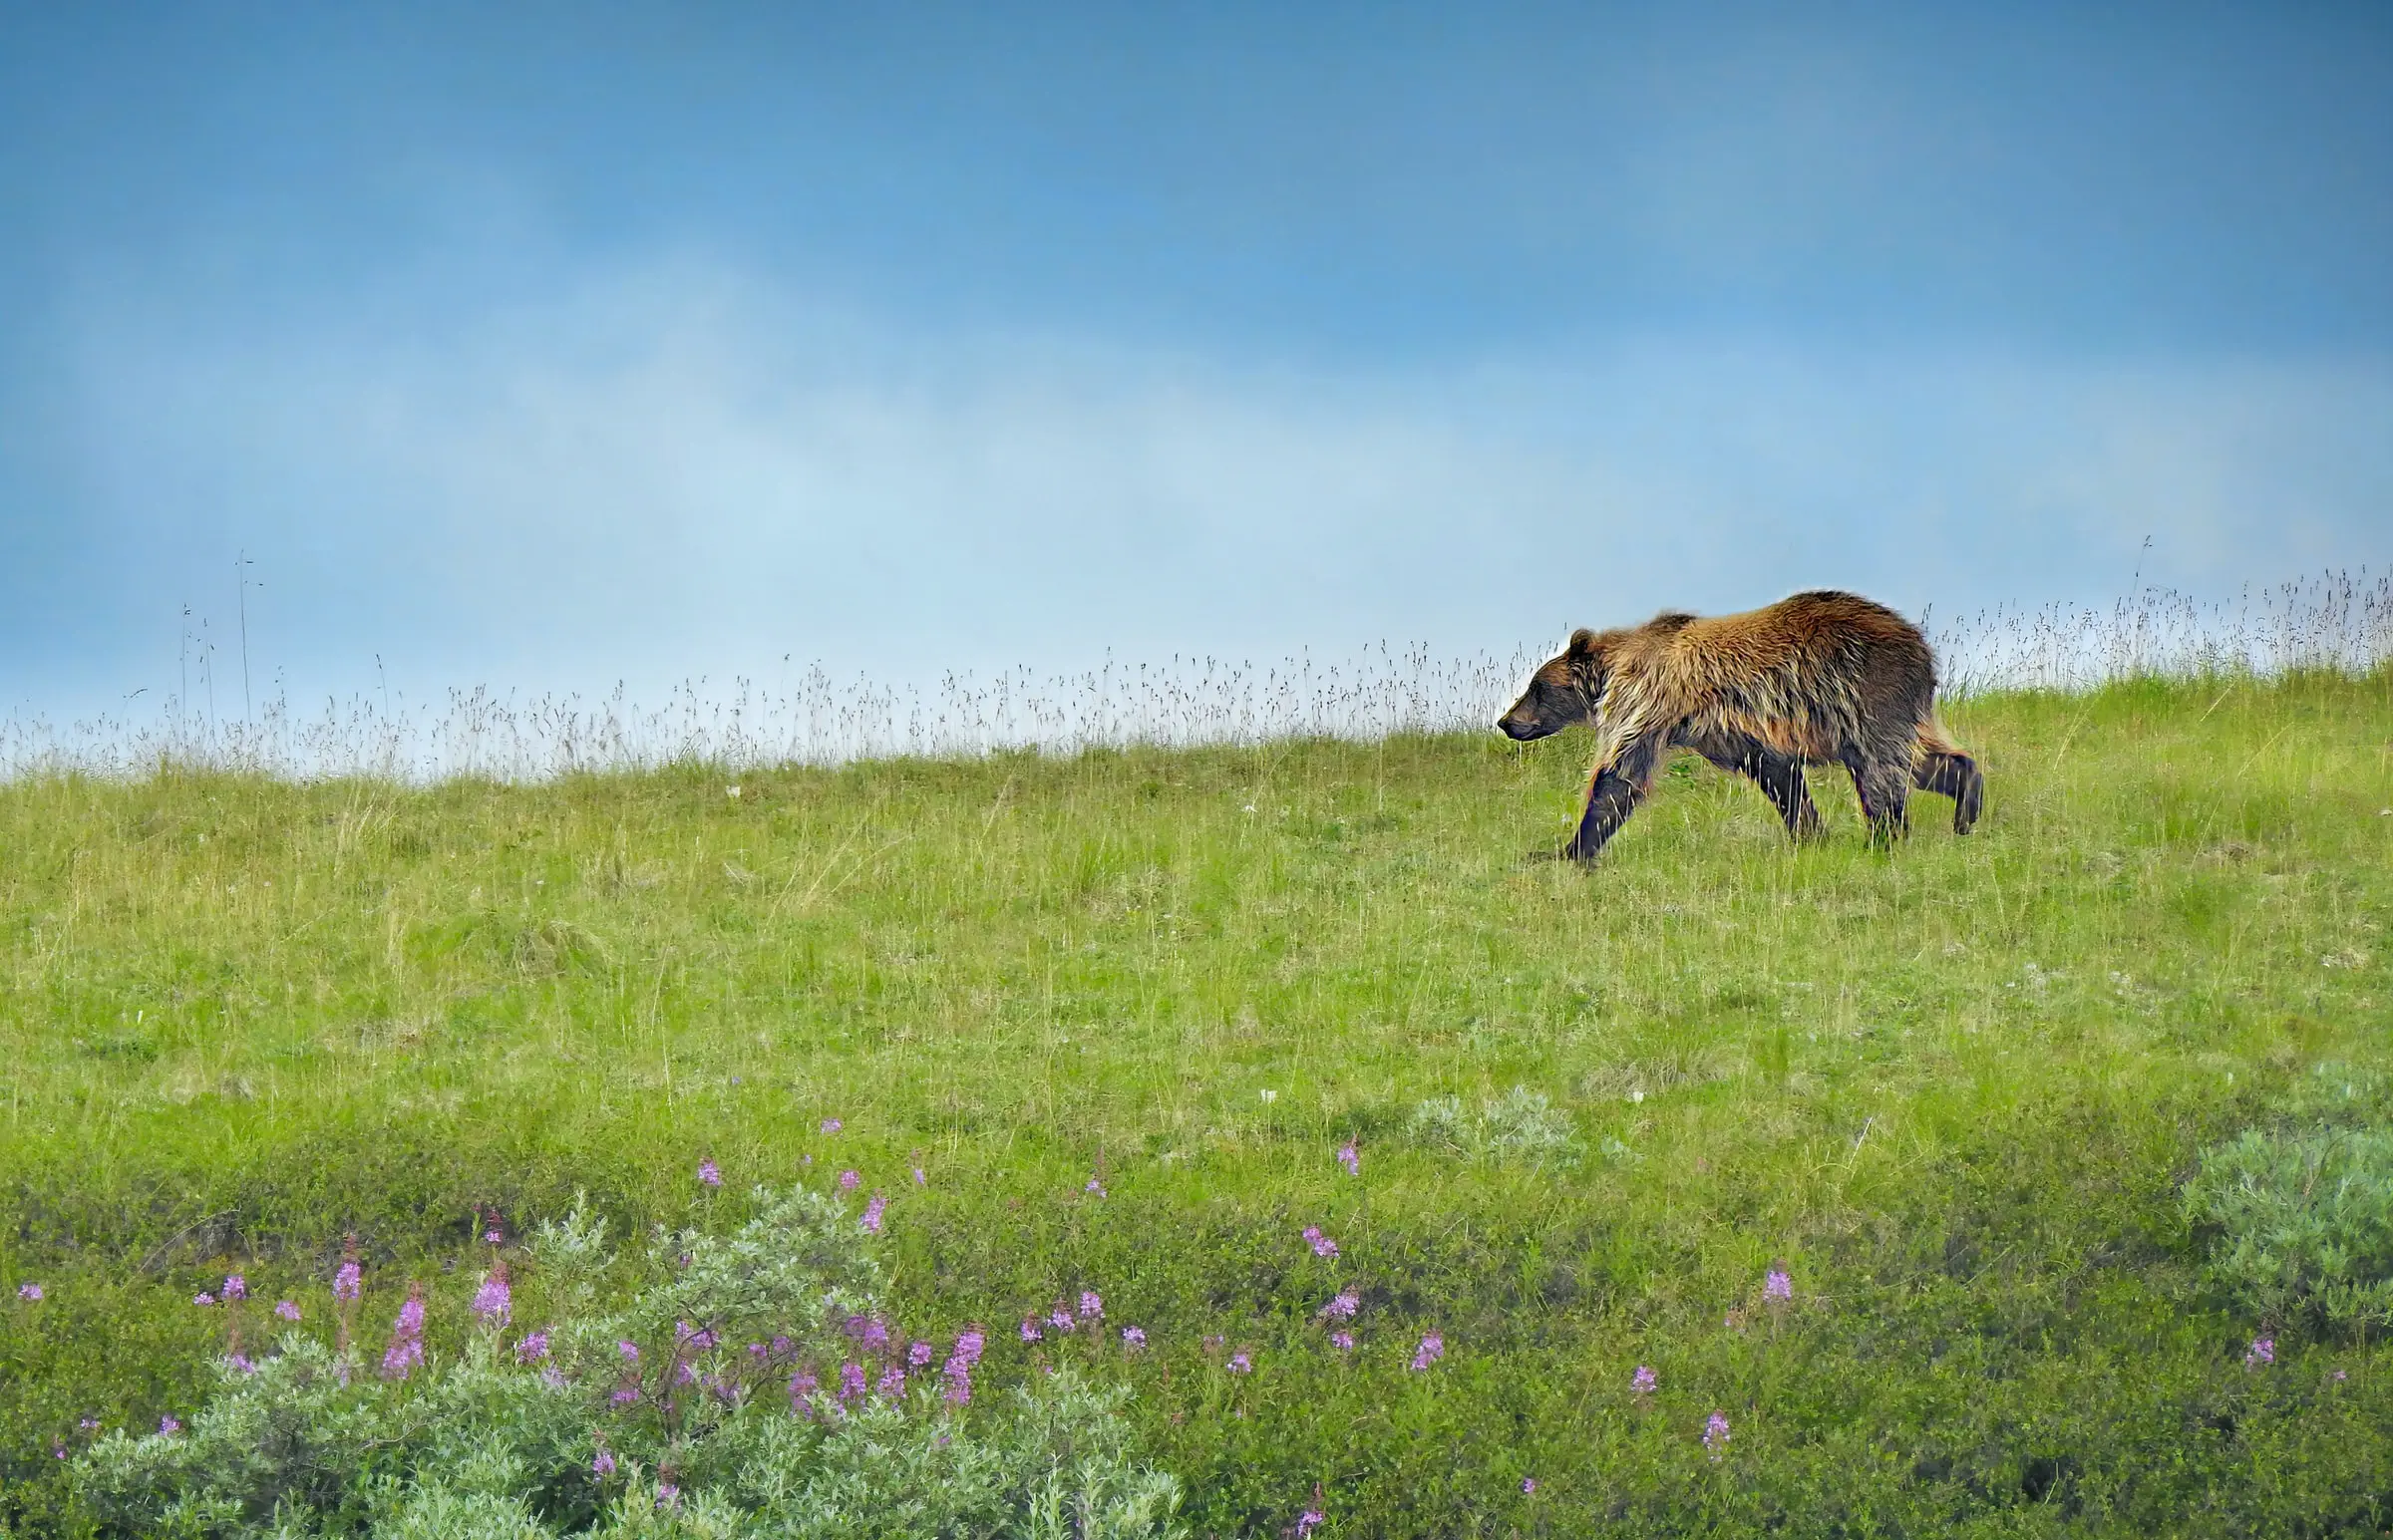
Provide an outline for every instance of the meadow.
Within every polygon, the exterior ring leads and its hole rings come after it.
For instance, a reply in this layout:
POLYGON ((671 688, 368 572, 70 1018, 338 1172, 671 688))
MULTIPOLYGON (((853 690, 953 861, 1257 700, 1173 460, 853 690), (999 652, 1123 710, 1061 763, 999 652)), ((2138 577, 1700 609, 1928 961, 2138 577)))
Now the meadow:
MULTIPOLYGON (((839 765, 667 763, 533 779, 310 778, 169 761, 129 774, 36 770, 0 783, 0 1532, 92 1533, 75 1457, 102 1431, 189 1418, 217 1384, 226 1313, 192 1299, 233 1273, 320 1324, 354 1235, 368 1353, 412 1284, 423 1285, 434 1358, 461 1351, 491 1226, 512 1239, 583 1195, 620 1233, 655 1223, 721 1229, 754 1210, 753 1184, 798 1185, 886 1211, 876 1245, 905 1330, 943 1343, 973 1324, 991 1386, 1073 1372, 1126 1387, 1137 1446, 1183 1489, 1194 1535, 2377 1534, 2393 1527, 2393 1356, 2368 1289, 2393 1272, 2393 1170, 2367 1164, 2393 1107, 2393 671, 2234 672, 2067 689, 1981 691, 1947 707, 1952 731, 1979 755, 1989 809, 1976 834, 1923 793, 1891 852, 1870 849, 1841 776, 1813 775, 1824 837, 1794 847, 1752 787, 1686 760, 1591 870, 1543 859, 1566 835, 1588 743, 1511 745, 1489 731, 875 759, 839 765), (2285 1199, 2323 1242, 2257 1241, 2188 1192, 2237 1136, 2361 1140, 2285 1199), (1024 1323, 1102 1296, 1102 1317, 1026 1340, 1024 1323)), ((518 1256, 516 1321, 543 1310, 542 1272, 518 1256)))

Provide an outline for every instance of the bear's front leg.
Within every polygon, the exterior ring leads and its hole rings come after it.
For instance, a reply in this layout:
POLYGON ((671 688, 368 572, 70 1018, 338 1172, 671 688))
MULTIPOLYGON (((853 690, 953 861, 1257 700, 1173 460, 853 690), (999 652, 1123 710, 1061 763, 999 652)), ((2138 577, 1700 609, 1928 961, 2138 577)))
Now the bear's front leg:
POLYGON ((1561 853, 1566 858, 1591 863, 1646 793, 1659 754, 1659 740, 1643 737, 1613 754, 1610 765, 1599 765, 1592 776, 1584 812, 1574 835, 1561 853))

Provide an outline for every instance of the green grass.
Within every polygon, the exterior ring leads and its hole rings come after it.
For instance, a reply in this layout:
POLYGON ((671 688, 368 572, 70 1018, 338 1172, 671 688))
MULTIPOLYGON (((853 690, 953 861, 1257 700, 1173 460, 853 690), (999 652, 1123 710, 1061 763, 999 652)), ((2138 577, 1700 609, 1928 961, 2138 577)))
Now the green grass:
POLYGON ((1144 1358, 1063 1348, 1130 1383, 1149 1453, 1188 1482, 1198 1534, 1280 1534, 1319 1488, 1331 1535, 1669 1533, 2380 1533, 2393 1519, 2393 1357, 2372 1339, 2259 1320, 2213 1279, 2178 1196, 2202 1148, 2273 1118, 2322 1063, 2347 1079, 2393 1064, 2393 675, 2372 675, 1986 697, 1947 714, 1989 775, 1987 821, 1963 840, 1924 794, 1899 851, 1868 849, 1848 784, 1816 774, 1827 835, 1796 850, 1752 787, 1681 762, 1592 871, 1530 857, 1563 839, 1588 749, 1579 735, 1523 750, 1486 736, 740 772, 694 768, 530 785, 293 783, 169 770, 136 781, 38 776, 0 789, 0 1522, 37 1535, 77 1525, 50 1444, 195 1405, 222 1318, 188 1303, 230 1265, 321 1319, 344 1231, 367 1250, 366 1323, 383 1327, 412 1277, 435 1284, 436 1349, 472 1290, 474 1204, 528 1223, 582 1190, 629 1223, 740 1209, 693 1178, 712 1157, 730 1185, 855 1169, 892 1198, 885 1254, 909 1331, 992 1325, 992 1372, 1031 1371, 1013 1323, 1085 1286, 1154 1341, 1144 1358), (1347 1283, 1363 1294, 1352 1356, 1332 1350, 1314 1312, 1347 1283), (1406 1368, 1424 1331, 1448 1345, 1433 1370, 1406 1368), (1716 1408, 1733 1429, 1718 1460, 1698 1440, 1716 1408), (1774 1263, 1794 1277, 1792 1305, 1760 1299, 1774 1263), (2276 1363, 2247 1371, 2245 1345, 2274 1330, 2276 1363), (1334 1262, 1311 1255, 1304 1224, 1338 1240, 1334 1262), (1359 1180, 1333 1157, 1359 1137, 1359 1180))

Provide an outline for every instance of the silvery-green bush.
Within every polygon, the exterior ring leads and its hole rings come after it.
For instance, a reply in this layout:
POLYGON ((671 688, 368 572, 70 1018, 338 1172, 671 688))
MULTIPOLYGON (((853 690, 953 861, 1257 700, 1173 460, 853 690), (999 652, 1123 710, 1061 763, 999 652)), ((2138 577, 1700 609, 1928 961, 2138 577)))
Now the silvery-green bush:
POLYGON ((79 1460, 78 1488, 103 1523, 129 1533, 187 1536, 548 1537, 553 1536, 1162 1537, 1177 1534, 1178 1483, 1136 1460, 1120 1410, 1125 1392, 1092 1387, 1067 1371, 1003 1397, 971 1396, 977 1341, 959 1342, 942 1366, 909 1365, 880 1318, 881 1275, 855 1218, 821 1194, 758 1192, 758 1214, 729 1236, 659 1233, 647 1248, 645 1285, 621 1309, 601 1310, 599 1280, 613 1262, 602 1222, 581 1211, 541 1228, 529 1247, 557 1320, 509 1343, 496 1307, 457 1357, 377 1367, 293 1331, 259 1360, 226 1359, 215 1394, 184 1428, 101 1439, 79 1460), (818 1369, 844 1361, 864 1375, 862 1391, 818 1369))
POLYGON ((2250 1130, 2203 1152, 2199 1172, 2183 1196, 2188 1215, 2198 1223, 2216 1224, 2221 1232, 2212 1255, 2213 1270, 2268 1323, 2311 1319, 2340 1329, 2393 1323, 2393 1129, 2316 1125, 2294 1131, 2250 1130))

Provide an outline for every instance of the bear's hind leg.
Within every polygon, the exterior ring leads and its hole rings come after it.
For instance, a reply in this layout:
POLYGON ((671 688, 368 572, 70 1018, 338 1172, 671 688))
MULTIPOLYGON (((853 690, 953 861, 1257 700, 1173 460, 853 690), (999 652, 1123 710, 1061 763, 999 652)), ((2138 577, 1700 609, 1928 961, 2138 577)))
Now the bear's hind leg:
POLYGON ((1982 812, 1984 777, 1973 759, 1956 751, 1928 750, 1914 772, 1914 783, 1918 788, 1951 797, 1955 803, 1953 826, 1956 834, 1968 834, 1982 812))
POLYGON ((1907 760, 1850 755, 1844 761, 1854 780, 1863 811, 1871 825, 1873 843, 1891 843, 1907 834, 1906 800, 1913 779, 1907 760))

